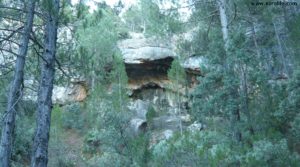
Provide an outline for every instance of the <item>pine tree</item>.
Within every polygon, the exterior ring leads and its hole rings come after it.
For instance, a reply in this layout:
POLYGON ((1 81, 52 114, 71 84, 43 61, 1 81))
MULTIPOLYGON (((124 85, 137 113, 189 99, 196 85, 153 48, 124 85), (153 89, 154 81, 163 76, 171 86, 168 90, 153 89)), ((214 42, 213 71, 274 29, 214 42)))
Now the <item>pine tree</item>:
POLYGON ((4 118, 4 122, 2 127, 2 131, 0 149, 0 166, 7 167, 5 166, 10 166, 10 161, 12 149, 13 135, 15 124, 15 119, 17 111, 17 105, 21 98, 23 93, 24 75, 25 59, 27 54, 29 42, 30 34, 32 30, 34 14, 35 4, 35 0, 30 0, 29 5, 26 10, 27 12, 27 16, 20 44, 18 56, 16 60, 15 68, 14 73, 14 78, 12 82, 9 94, 6 112, 5 111, 4 118))
POLYGON ((136 6, 131 7, 124 15, 129 29, 134 32, 140 32, 146 35, 147 36, 170 36, 173 34, 181 32, 183 27, 181 23, 180 22, 179 17, 178 10, 174 9, 170 9, 169 11, 162 11, 159 7, 158 2, 151 0, 140 0, 138 5, 136 6))
POLYGON ((33 145, 33 150, 31 160, 31 167, 43 167, 47 166, 48 160, 48 146, 50 129, 51 115, 51 111, 53 107, 52 100, 52 93, 54 81, 55 69, 55 60, 57 37, 59 6, 59 0, 52 0, 50 1, 43 1, 45 10, 44 15, 45 19, 44 22, 45 26, 44 33, 45 33, 44 40, 44 50, 43 54, 44 60, 42 63, 41 72, 41 77, 38 94, 38 102, 36 122, 36 128, 33 145))
MULTIPOLYGON (((179 114, 179 118, 182 114, 182 105, 181 107, 182 100, 181 93, 184 92, 183 88, 186 87, 186 75, 185 70, 180 64, 179 60, 178 59, 174 59, 172 63, 170 68, 168 71, 168 78, 173 82, 172 85, 172 90, 176 91, 176 107, 175 114, 179 114)), ((183 132, 183 131, 181 119, 180 120, 180 132, 182 136, 183 132)))

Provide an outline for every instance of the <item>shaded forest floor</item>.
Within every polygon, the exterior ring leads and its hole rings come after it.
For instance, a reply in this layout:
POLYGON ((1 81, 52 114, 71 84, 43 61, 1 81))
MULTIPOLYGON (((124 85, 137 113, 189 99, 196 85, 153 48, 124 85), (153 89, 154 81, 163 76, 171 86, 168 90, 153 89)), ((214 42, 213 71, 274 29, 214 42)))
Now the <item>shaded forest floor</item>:
POLYGON ((53 137, 51 141, 50 140, 49 153, 49 167, 62 166, 82 167, 85 166, 84 160, 82 158, 82 153, 83 137, 77 131, 73 129, 68 129, 70 130, 64 130, 61 134, 60 132, 59 137, 56 135, 50 137, 53 137))

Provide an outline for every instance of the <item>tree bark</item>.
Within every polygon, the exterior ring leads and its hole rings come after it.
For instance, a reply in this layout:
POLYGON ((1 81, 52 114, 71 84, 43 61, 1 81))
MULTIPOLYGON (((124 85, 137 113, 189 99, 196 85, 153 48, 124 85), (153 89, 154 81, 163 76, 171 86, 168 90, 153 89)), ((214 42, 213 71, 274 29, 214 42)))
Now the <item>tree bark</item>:
POLYGON ((222 31, 222 35, 225 47, 224 45, 224 47, 227 53, 229 46, 229 42, 228 38, 229 40, 228 31, 228 22, 226 14, 225 3, 226 5, 225 0, 218 0, 218 5, 219 9, 220 19, 222 31))
POLYGON ((258 57, 259 61, 261 58, 261 52, 258 44, 256 32, 255 27, 255 22, 253 21, 251 26, 252 36, 255 47, 256 53, 258 57))
POLYGON ((273 20, 273 25, 275 33, 276 39, 277 39, 278 47, 282 63, 283 73, 287 76, 288 76, 288 72, 286 62, 286 60, 283 49, 280 37, 279 36, 278 31, 274 22, 273 20))
POLYGON ((59 0, 49 0, 50 6, 45 13, 45 26, 44 33, 45 31, 44 40, 44 50, 43 54, 44 60, 41 66, 41 76, 39 89, 38 94, 38 103, 36 123, 37 125, 34 138, 33 149, 31 160, 31 167, 46 167, 48 162, 48 147, 50 127, 51 117, 51 111, 53 107, 52 104, 52 94, 54 78, 55 70, 55 58, 56 48, 57 34, 58 22, 59 4, 59 0))
POLYGON ((249 103, 248 88, 247 75, 246 77, 247 73, 247 66, 243 67, 241 67, 242 71, 241 69, 242 74, 241 72, 242 77, 241 78, 242 84, 241 88, 242 87, 243 104, 243 110, 247 118, 248 129, 251 135, 254 135, 254 129, 253 127, 251 114, 249 108, 249 103))
POLYGON ((15 125, 16 109, 17 104, 22 97, 22 86, 24 74, 25 59, 27 54, 30 35, 32 28, 34 16, 35 0, 30 0, 27 11, 28 11, 25 25, 20 43, 19 52, 16 61, 14 72, 14 77, 10 88, 6 112, 4 116, 4 120, 2 128, 1 140, 0 149, 0 167, 10 167, 10 161, 12 149, 13 134, 15 125))

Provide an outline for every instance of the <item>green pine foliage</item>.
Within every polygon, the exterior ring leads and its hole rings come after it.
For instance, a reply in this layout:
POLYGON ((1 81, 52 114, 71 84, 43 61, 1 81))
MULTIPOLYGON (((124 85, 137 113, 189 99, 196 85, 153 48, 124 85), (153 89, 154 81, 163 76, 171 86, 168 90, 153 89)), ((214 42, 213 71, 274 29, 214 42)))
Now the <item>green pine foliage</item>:
POLYGON ((158 5, 155 1, 151 0, 140 0, 138 5, 132 7, 124 14, 124 18, 126 19, 127 26, 131 31, 136 32, 141 32, 145 34, 147 36, 170 36, 173 34, 177 33, 182 32, 183 28, 182 24, 179 19, 179 15, 177 11, 178 10, 173 10, 162 12, 164 11, 161 11, 158 5))
MULTIPOLYGON (((247 14, 247 1, 238 1, 239 5, 230 3, 225 8, 231 8, 236 5, 237 9, 244 9, 243 14, 250 17, 255 17, 256 21, 243 22, 243 18, 237 18, 236 22, 229 26, 230 34, 229 50, 224 58, 225 55, 221 41, 217 39, 221 37, 220 26, 218 22, 214 22, 207 20, 202 20, 205 23, 218 26, 216 27, 210 27, 205 48, 202 47, 196 48, 196 52, 202 53, 208 58, 209 66, 205 72, 205 77, 199 77, 200 84, 197 87, 194 93, 195 99, 193 114, 196 119, 207 124, 210 131, 215 129, 219 133, 227 136, 231 136, 232 130, 237 129, 241 132, 241 145, 236 146, 231 150, 238 158, 234 160, 242 166, 297 166, 299 163, 299 157, 295 152, 297 149, 296 143, 297 115, 299 110, 297 94, 298 84, 297 85, 298 65, 293 66, 293 75, 288 79, 284 77, 290 73, 284 70, 284 64, 289 58, 285 57, 283 62, 280 51, 280 44, 277 39, 276 34, 278 30, 289 35, 296 33, 292 31, 288 32, 279 27, 284 23, 276 23, 276 31, 274 27, 272 20, 279 18, 282 13, 280 9, 261 7, 264 10, 258 11, 251 11, 255 9, 251 5, 247 14), (233 125, 230 113, 238 108, 240 115, 240 120, 233 125), (235 99, 228 99, 230 90, 234 90, 238 93, 235 99), (233 68, 230 74, 224 71, 224 62, 233 68), (254 27, 255 34, 249 37, 246 32, 251 33, 251 26, 254 27), (271 28, 257 28, 257 24, 269 26, 271 28), (245 82, 246 87, 242 87, 245 82)), ((192 19, 203 16, 203 6, 199 6, 199 11, 192 19)), ((286 53, 298 49, 291 45, 292 47, 281 50, 286 53)), ((283 42, 289 42, 289 40, 294 40, 295 36, 288 39, 282 38, 283 42)), ((297 20, 289 20, 296 24, 297 20)), ((293 58, 297 65, 297 58, 293 58)), ((235 14, 229 12, 228 15, 235 14)), ((196 41, 202 40, 198 38, 196 41)))
POLYGON ((88 14, 80 21, 80 25, 76 31, 77 42, 76 47, 78 51, 73 58, 75 64, 75 68, 79 67, 85 76, 93 78, 98 81, 103 80, 107 77, 108 71, 110 70, 110 66, 113 61, 113 57, 119 52, 116 45, 121 33, 122 34, 125 31, 124 26, 119 17, 114 13, 112 9, 107 7, 108 8, 101 8, 96 11, 92 14, 88 14), (98 75, 103 74, 105 75, 98 75))
POLYGON ((221 164, 225 166, 230 166, 233 156, 233 152, 230 147, 228 137, 224 136, 219 133, 211 131, 206 132, 194 133, 187 132, 182 135, 175 135, 172 139, 158 143, 152 150, 153 158, 151 162, 151 166, 157 166, 161 167, 166 166, 190 166, 194 167, 199 166, 218 166, 221 164))
POLYGON ((170 68, 168 71, 168 78, 177 84, 177 86, 181 85, 185 85, 186 81, 186 76, 185 69, 180 65, 180 61, 178 59, 174 59, 176 60, 173 60, 170 68))

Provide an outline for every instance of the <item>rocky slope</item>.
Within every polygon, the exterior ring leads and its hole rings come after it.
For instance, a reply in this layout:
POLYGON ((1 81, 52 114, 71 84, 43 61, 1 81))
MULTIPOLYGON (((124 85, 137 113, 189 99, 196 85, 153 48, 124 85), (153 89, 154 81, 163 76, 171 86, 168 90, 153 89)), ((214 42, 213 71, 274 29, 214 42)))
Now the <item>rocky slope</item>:
MULTIPOLYGON (((130 123, 134 134, 138 134, 143 132, 148 129, 152 129, 153 135, 152 145, 153 144, 162 139, 168 138, 176 131, 187 128, 189 125, 189 129, 202 129, 201 125, 196 124, 190 125, 192 124, 190 115, 188 113, 189 105, 186 93, 192 92, 194 85, 198 82, 196 78, 201 75, 200 64, 205 65, 205 61, 200 57, 190 57, 184 60, 181 60, 181 66, 186 70, 188 83, 189 81, 188 87, 181 86, 180 89, 176 89, 171 85, 173 84, 168 78, 168 71, 170 68, 173 60, 178 56, 175 51, 176 47, 171 39, 170 40, 154 38, 146 38, 141 35, 132 35, 130 39, 119 41, 118 46, 123 56, 127 75, 128 75, 128 88, 131 101, 128 107, 135 115, 130 123)), ((72 81, 69 86, 55 86, 53 91, 53 100, 55 104, 65 105, 74 102, 80 102, 85 100, 88 95, 88 91, 85 79, 72 81)), ((35 96, 28 96, 29 99, 35 99, 35 96)))

